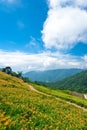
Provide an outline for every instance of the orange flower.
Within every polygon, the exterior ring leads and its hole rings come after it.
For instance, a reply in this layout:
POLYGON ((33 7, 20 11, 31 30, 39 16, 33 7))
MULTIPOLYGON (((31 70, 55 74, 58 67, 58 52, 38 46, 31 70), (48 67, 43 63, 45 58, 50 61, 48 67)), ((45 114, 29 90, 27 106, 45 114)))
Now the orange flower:
POLYGON ((4 123, 5 126, 8 126, 11 122, 10 118, 9 120, 4 123))

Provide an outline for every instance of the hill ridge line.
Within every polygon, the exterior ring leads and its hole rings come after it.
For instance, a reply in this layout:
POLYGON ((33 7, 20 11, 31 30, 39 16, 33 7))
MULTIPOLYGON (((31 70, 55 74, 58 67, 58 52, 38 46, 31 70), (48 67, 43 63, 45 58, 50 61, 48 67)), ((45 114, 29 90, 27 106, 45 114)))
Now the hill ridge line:
MULTIPOLYGON (((68 101, 64 100, 60 98, 55 97, 56 100, 60 100, 65 102, 66 103, 70 105, 72 105, 83 110, 83 111, 87 111, 87 109, 78 105, 74 103, 72 103, 68 101)), ((52 95, 47 94, 36 89, 31 85, 28 85, 28 86, 30 89, 31 90, 43 95, 47 96, 52 97, 52 95)))

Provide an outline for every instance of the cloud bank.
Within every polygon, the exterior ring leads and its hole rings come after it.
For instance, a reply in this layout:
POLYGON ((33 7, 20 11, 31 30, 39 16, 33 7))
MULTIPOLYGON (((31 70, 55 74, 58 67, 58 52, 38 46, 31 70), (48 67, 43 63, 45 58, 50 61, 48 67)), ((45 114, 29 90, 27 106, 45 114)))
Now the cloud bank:
POLYGON ((46 20, 43 26, 42 35, 42 39, 46 48, 50 48, 51 49, 53 47, 58 49, 59 50, 67 50, 72 48, 79 42, 87 43, 87 39, 86 41, 87 35, 87 9, 86 11, 87 5, 87 0, 74 0, 76 1, 70 0, 48 0, 48 7, 49 5, 48 15, 46 20))
POLYGON ((25 72, 35 70, 44 70, 62 68, 86 68, 87 66, 87 55, 83 56, 85 57, 80 57, 72 56, 68 54, 64 55, 60 53, 56 52, 56 53, 49 52, 45 52, 37 54, 30 54, 19 52, 12 52, 0 51, 0 66, 4 67, 6 66, 10 66, 14 69, 13 70, 17 71, 19 70, 25 72))

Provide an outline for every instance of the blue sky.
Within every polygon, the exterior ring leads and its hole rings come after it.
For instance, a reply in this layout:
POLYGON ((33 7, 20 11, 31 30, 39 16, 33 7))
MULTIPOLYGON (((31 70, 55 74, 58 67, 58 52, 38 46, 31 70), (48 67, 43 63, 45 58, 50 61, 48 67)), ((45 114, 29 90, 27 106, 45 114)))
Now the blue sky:
MULTIPOLYGON (((17 50, 26 51, 24 52, 29 51, 25 46, 33 39, 31 38, 35 38, 36 40, 41 39, 41 31, 43 27, 43 24, 46 18, 47 12, 47 6, 46 1, 42 0, 43 1, 37 0, 39 1, 34 2, 31 0, 22 0, 20 4, 20 2, 16 4, 14 3, 17 1, 13 0, 12 4, 9 1, 6 3, 7 0, 4 2, 2 2, 0 6, 3 7, 0 10, 0 18, 1 16, 0 25, 0 48, 3 49, 13 51, 17 50)), ((41 46, 40 44, 39 46, 41 46)))
POLYGON ((69 0, 34 0, 36 1, 28 0, 1 0, 0 3, 0 67, 11 66, 14 70, 18 71, 20 70, 26 72, 26 71, 37 70, 44 70, 62 68, 87 68, 87 9, 86 11, 87 5, 87 0, 75 0, 77 1, 69 0))

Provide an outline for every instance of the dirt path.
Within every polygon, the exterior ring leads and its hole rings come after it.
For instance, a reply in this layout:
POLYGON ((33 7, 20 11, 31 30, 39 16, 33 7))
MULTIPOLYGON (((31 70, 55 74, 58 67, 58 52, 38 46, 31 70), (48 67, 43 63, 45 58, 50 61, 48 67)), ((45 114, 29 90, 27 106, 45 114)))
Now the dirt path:
MULTIPOLYGON (((66 103, 74 106, 83 110, 83 111, 87 111, 87 109, 78 105, 74 103, 72 103, 68 101, 64 100, 60 98, 57 98, 55 97, 56 100, 60 100, 66 102, 66 103)), ((51 95, 45 93, 37 90, 32 86, 30 85, 28 85, 31 90, 43 95, 51 97, 51 95)))
POLYGON ((50 95, 49 95, 43 92, 36 90, 33 86, 29 85, 29 88, 34 91, 40 94, 47 96, 52 96, 50 95))

